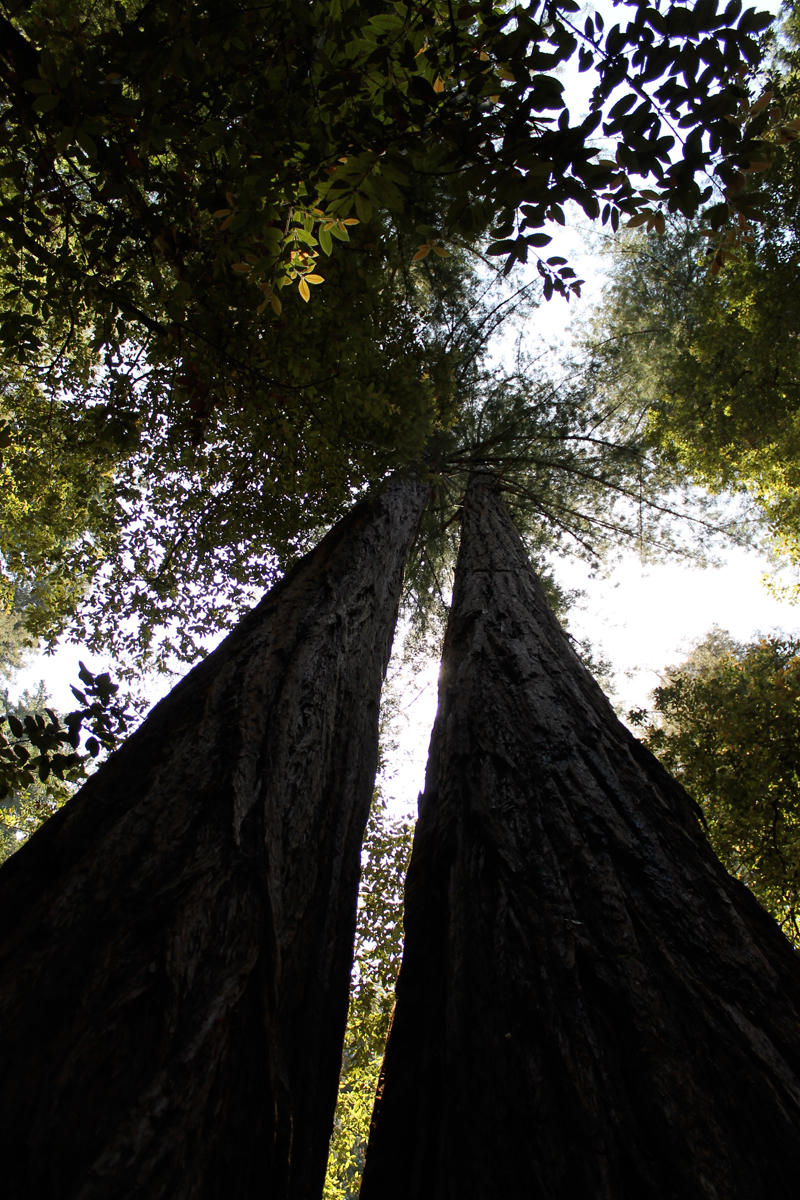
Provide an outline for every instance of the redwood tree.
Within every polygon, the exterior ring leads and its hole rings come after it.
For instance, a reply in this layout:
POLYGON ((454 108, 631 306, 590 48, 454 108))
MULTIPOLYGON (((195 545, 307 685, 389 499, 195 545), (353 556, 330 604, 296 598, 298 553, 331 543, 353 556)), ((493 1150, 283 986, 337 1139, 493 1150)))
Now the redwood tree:
POLYGON ((395 482, 382 495, 360 504, 254 608, 219 648, 186 677, 71 801, 0 869, 0 1150, 4 1195, 11 1200, 135 1197, 139 1200, 303 1198, 320 1195, 333 1116, 348 995, 360 852, 376 767, 379 694, 397 613, 405 560, 428 492, 424 484, 395 482))
POLYGON ((406 945, 363 1176, 361 1200, 416 1200, 464 1196, 602 1200, 788 1200, 796 1196, 800 1165, 800 959, 745 887, 727 874, 709 848, 693 801, 619 721, 555 620, 501 498, 486 475, 473 477, 463 507, 461 545, 441 673, 438 711, 406 890, 406 945))

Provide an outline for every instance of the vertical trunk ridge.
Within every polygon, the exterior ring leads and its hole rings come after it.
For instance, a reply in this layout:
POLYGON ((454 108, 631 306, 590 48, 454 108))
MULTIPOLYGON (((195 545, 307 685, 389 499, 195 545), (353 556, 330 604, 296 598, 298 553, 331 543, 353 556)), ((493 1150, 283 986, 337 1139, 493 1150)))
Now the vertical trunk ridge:
POLYGON ((405 951, 362 1181, 361 1200, 518 1200, 795 1200, 800 1177, 800 958, 747 890, 724 871, 704 838, 694 803, 619 721, 556 623, 500 496, 485 478, 474 478, 464 503, 461 546, 440 679, 439 704, 406 890, 405 951))
POLYGON ((360 504, 260 602, 218 649, 184 679, 72 800, 0 869, 0 1139, 4 1196, 11 1200, 308 1200, 321 1194, 335 1101, 348 994, 361 844, 374 782, 380 688, 391 646, 406 557, 428 494, 424 484, 394 481, 382 495, 360 504))

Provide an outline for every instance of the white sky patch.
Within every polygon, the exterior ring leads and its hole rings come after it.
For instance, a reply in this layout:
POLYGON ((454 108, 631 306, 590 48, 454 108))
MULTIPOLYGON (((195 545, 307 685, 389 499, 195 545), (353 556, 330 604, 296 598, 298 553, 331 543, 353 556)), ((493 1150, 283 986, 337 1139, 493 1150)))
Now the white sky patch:
POLYGON ((762 580, 770 565, 760 554, 735 547, 726 554, 726 562, 721 567, 693 568, 680 563, 642 564, 636 556, 628 553, 607 578, 592 578, 589 565, 575 560, 555 563, 555 575, 561 583, 570 588, 581 588, 587 595, 569 614, 569 629, 577 636, 587 635, 593 644, 613 664, 615 693, 612 698, 624 713, 634 707, 647 707, 649 692, 659 684, 665 667, 682 660, 695 643, 717 625, 741 641, 749 641, 759 634, 775 631, 796 636, 800 631, 800 609, 777 599, 766 590, 762 580))

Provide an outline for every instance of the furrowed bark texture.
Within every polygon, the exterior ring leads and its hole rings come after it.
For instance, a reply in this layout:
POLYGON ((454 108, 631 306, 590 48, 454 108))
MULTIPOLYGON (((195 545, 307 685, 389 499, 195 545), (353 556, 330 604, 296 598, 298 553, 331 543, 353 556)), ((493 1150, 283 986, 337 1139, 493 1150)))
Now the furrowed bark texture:
POLYGON ((334 1111, 348 996, 361 846, 376 770, 379 696, 396 618, 406 556, 427 496, 423 484, 394 482, 383 495, 359 505, 261 601, 215 652, 186 677, 71 801, 0 869, 0 1159, 5 1200, 266 1200, 320 1197, 334 1111))
POLYGON ((729 877, 706 843, 692 800, 620 723, 553 617, 502 500, 478 477, 468 491, 429 762, 406 888, 405 950, 363 1176, 361 1200, 454 1200, 466 1197, 551 1200, 796 1200, 800 1178, 800 959, 743 885, 729 877))

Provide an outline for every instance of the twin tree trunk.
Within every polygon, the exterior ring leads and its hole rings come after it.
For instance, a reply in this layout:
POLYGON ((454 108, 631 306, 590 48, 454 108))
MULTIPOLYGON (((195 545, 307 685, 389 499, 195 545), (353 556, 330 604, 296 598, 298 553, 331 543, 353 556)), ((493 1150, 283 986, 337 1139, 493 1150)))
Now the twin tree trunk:
POLYGON ((374 782, 380 688, 391 645, 406 558, 428 491, 422 484, 396 482, 380 498, 359 505, 250 613, 220 647, 185 678, 74 798, 0 869, 0 1175, 6 1200, 310 1200, 321 1195, 334 1108, 347 1007, 361 844, 374 782))
POLYGON ((405 951, 361 1187, 361 1200, 517 1200, 796 1200, 800 1178, 800 958, 745 888, 724 871, 704 839, 696 808, 683 790, 623 727, 556 623, 502 501, 479 475, 467 490, 453 602, 445 643, 437 717, 406 890, 405 951))
MULTIPOLYGON (((688 796, 623 728, 554 620, 501 500, 479 475, 468 490, 431 755, 407 887, 406 948, 363 1180, 362 1200, 454 1200, 472 1196, 552 1200, 794 1200, 800 1175, 800 959, 742 885, 731 879, 710 852, 688 796)), ((378 706, 406 557, 427 493, 422 485, 395 483, 383 497, 357 507, 159 707, 72 801, 0 870, 0 1153, 4 1196, 16 1200, 315 1200, 321 1194, 345 1021, 361 843, 376 764, 378 706)))

